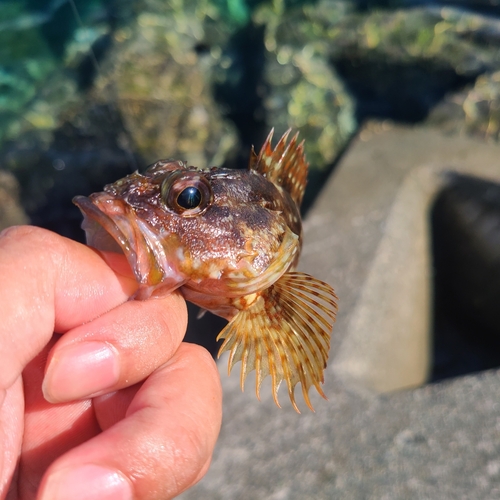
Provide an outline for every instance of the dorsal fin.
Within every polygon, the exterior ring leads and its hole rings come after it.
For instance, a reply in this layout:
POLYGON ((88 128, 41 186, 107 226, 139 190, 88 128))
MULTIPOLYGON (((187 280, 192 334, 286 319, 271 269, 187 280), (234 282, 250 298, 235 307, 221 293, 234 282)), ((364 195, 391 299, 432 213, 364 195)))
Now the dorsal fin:
POLYGON ((282 187, 289 193, 299 207, 302 201, 307 181, 308 163, 306 160, 304 152, 304 141, 297 145, 298 133, 296 133, 287 145, 287 142, 291 129, 287 129, 273 150, 271 145, 274 129, 272 129, 262 147, 258 156, 252 146, 249 164, 249 170, 253 170, 259 173, 275 184, 282 187))

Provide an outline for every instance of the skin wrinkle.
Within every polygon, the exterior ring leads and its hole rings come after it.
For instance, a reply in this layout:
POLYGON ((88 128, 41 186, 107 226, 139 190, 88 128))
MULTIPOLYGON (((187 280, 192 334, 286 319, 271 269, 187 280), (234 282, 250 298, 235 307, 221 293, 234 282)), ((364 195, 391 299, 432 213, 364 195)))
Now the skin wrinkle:
MULTIPOLYGON (((157 401, 142 401, 142 397, 138 395, 131 404, 126 413, 127 417, 146 408, 151 408, 158 409, 162 407, 162 401, 164 403, 174 399, 179 390, 177 387, 165 387, 164 391, 157 401)), ((185 370, 189 370, 191 367, 191 363, 183 358, 179 359, 174 354, 174 356, 157 369, 158 370, 164 369, 168 370, 167 374, 173 376, 177 372, 181 373, 185 370)), ((201 355, 209 358, 208 360, 211 365, 215 362, 207 351, 200 347, 193 344, 189 344, 190 348, 194 348, 199 350, 201 355)), ((220 384, 220 380, 217 378, 214 380, 220 384)))
MULTIPOLYGON (((16 386, 18 387, 22 385, 21 377, 18 377, 11 388, 7 389, 2 410, 2 414, 0 420, 0 427, 2 434, 2 443, 6 443, 20 441, 22 437, 22 433, 17 434, 12 431, 12 426, 17 419, 14 409, 16 396, 15 392, 16 386)), ((1 473, 6 471, 18 462, 19 454, 8 453, 0 455, 0 484, 8 479, 1 474, 1 473)))
POLYGON ((177 442, 174 452, 174 461, 178 464, 174 469, 173 479, 175 486, 175 491, 184 490, 186 489, 186 484, 190 484, 197 473, 198 465, 202 456, 206 454, 205 446, 201 447, 197 435, 190 435, 193 430, 192 428, 190 433, 188 429, 181 428, 182 442, 177 442), (197 467, 193 467, 195 463, 197 467))
POLYGON ((170 447, 170 452, 177 465, 174 469, 175 472, 172 477, 174 484, 173 491, 182 491, 187 489, 186 484, 193 483, 193 477, 195 482, 201 477, 199 472, 197 473, 200 461, 206 454, 209 457, 203 466, 208 468, 211 460, 211 444, 207 442, 206 435, 200 431, 198 417, 186 412, 182 412, 182 419, 183 424, 179 427, 179 431, 175 442, 175 446, 170 447))
MULTIPOLYGON (((137 456, 134 460, 132 471, 129 475, 130 479, 134 484, 138 484, 143 479, 151 475, 151 471, 155 471, 154 474, 158 476, 156 492, 161 494, 165 490, 166 478, 161 477, 160 472, 164 473, 162 463, 167 462, 165 450, 167 447, 165 443, 159 444, 156 440, 146 439, 142 439, 137 449, 137 456)), ((138 493, 140 496, 140 488, 138 493)))
MULTIPOLYGON (((65 301, 78 301, 82 299, 82 296, 97 299, 103 298, 107 294, 107 290, 105 286, 97 281, 93 282, 82 290, 83 288, 58 286, 57 280, 54 287, 63 290, 62 295, 65 301)), ((73 281, 81 283, 85 281, 79 276, 74 274, 74 270, 71 262, 71 258, 68 255, 68 250, 65 246, 64 250, 65 252, 61 260, 62 262, 63 271, 60 275, 68 276, 67 275, 73 276, 73 281)), ((89 322, 102 315, 114 308, 119 306, 121 304, 117 304, 104 313, 95 311, 94 315, 87 321, 89 322)), ((57 301, 55 305, 56 315, 57 317, 58 306, 57 301)), ((98 257, 100 257, 99 253, 95 252, 98 257)), ((124 302, 128 299, 124 296, 124 302)), ((58 278, 56 274, 56 281, 58 278)))
POLYGON ((128 301, 120 306, 119 312, 116 307, 95 319, 92 325, 82 325, 65 334, 55 350, 51 353, 51 357, 56 355, 59 350, 76 343, 97 340, 108 343, 120 352, 120 373, 134 373, 134 378, 125 380, 122 376, 119 386, 137 382, 152 371, 163 360, 173 355, 176 347, 181 339, 179 332, 185 331, 187 320, 187 312, 184 301, 179 294, 169 297, 170 302, 175 296, 175 303, 166 308, 163 300, 154 298, 146 303, 138 301, 128 301), (149 316, 155 320, 145 324, 137 320, 141 310, 147 307, 149 316), (152 345, 172 346, 170 348, 156 349, 151 350, 152 345), (138 355, 145 361, 138 366, 134 360, 138 355), (132 324, 134 331, 133 337, 128 334, 132 324))
MULTIPOLYGON (((184 302, 177 294, 174 304, 170 304, 174 296, 168 299, 170 305, 166 308, 162 299, 153 299, 147 302, 129 301, 95 319, 91 325, 83 325, 67 332, 51 353, 49 359, 52 368, 52 359, 64 354, 64 349, 71 345, 95 340, 109 344, 117 354, 120 366, 120 376, 117 384, 107 390, 118 389, 140 381, 149 374, 161 363, 173 355, 178 344, 182 339, 181 333, 185 331, 187 320, 187 313, 184 302), (155 319, 145 323, 138 321, 140 311, 146 308, 148 317, 155 319), (165 346, 161 348, 151 349, 151 346, 165 346), (135 361, 138 357, 143 361, 139 364, 135 361), (131 328, 134 335, 129 334, 131 328)), ((60 400, 56 393, 52 395, 56 400, 60 400)))
MULTIPOLYGON (((81 300, 85 300, 94 299, 95 306, 92 316, 86 320, 89 322, 107 311, 95 310, 96 307, 101 308, 103 303, 97 299, 106 299, 109 292, 108 288, 102 285, 96 285, 97 281, 87 285, 82 284, 83 280, 74 271, 74 264, 69 256, 68 244, 70 240, 62 240, 54 249, 50 251, 50 255, 58 255, 62 251, 64 257, 52 262, 52 267, 48 269, 62 269, 60 273, 55 273, 53 282, 52 297, 54 289, 62 290, 57 297, 51 299, 54 301, 55 317, 61 317, 60 310, 65 308, 67 303, 71 302, 76 303, 81 300), (64 282, 61 283, 61 276, 65 277, 64 282), (68 275, 72 279, 67 279, 68 275)), ((72 326, 57 322, 54 328, 56 332, 63 332, 72 326)), ((125 293, 122 301, 109 305, 109 311, 127 300, 125 293)), ((92 251, 97 259, 101 259, 100 255, 96 252, 92 251)), ((44 255, 47 249, 44 249, 44 255)))

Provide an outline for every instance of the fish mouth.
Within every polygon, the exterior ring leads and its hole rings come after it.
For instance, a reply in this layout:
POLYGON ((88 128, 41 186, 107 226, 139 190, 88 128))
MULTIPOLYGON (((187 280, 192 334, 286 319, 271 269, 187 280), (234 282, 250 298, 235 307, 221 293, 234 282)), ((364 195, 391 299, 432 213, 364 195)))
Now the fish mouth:
POLYGON ((116 222, 97 206, 92 199, 82 196, 73 197, 73 202, 81 211, 84 216, 81 228, 85 231, 88 245, 99 250, 125 254, 128 257, 136 258, 136 252, 132 245, 132 240, 130 235, 126 236, 124 231, 119 226, 116 222))
POLYGON ((95 193, 89 197, 78 196, 73 199, 73 203, 80 209, 84 217, 82 228, 85 232, 88 245, 98 250, 125 254, 140 287, 133 298, 147 299, 151 294, 160 295, 168 293, 181 286, 187 279, 172 268, 160 239, 146 223, 140 220, 132 210, 122 201, 106 193, 95 193))

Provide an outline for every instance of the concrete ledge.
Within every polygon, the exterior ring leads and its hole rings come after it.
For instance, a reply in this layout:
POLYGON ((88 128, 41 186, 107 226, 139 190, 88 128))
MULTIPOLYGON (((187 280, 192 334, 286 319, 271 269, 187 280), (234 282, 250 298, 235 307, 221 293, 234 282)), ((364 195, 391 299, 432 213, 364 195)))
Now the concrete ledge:
POLYGON ((446 181, 446 173, 452 171, 470 174, 500 182, 500 148, 460 136, 447 137, 432 129, 393 127, 382 124, 372 124, 363 130, 339 166, 305 223, 306 242, 302 258, 304 268, 313 274, 318 272, 336 287, 340 300, 340 315, 334 331, 333 366, 336 375, 348 383, 379 391, 386 391, 420 385, 426 380, 429 363, 429 326, 432 302, 429 227, 429 211, 436 194, 446 181))

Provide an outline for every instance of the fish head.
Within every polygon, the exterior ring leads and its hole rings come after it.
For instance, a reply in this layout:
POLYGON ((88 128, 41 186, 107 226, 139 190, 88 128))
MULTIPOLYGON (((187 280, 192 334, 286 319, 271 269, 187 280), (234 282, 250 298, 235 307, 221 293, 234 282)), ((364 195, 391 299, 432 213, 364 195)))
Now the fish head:
POLYGON ((119 251, 125 254, 140 286, 138 296, 143 299, 153 293, 170 292, 182 285, 207 295, 237 296, 262 290, 278 279, 297 259, 300 248, 301 226, 298 207, 287 192, 254 170, 234 170, 217 168, 197 169, 180 161, 160 160, 153 165, 143 174, 135 173, 106 186, 103 191, 86 197, 80 196, 73 199, 84 215, 83 228, 86 232, 88 244, 100 250, 119 251))

